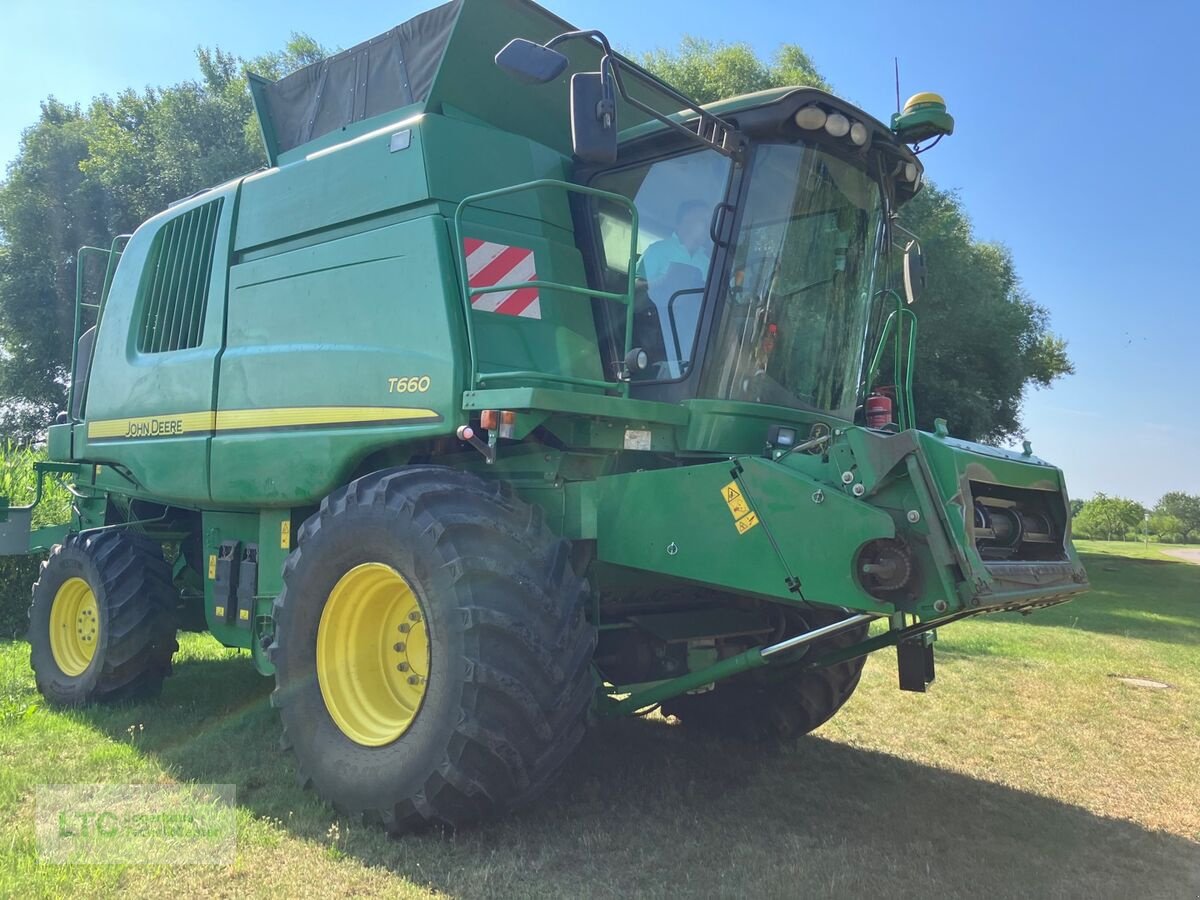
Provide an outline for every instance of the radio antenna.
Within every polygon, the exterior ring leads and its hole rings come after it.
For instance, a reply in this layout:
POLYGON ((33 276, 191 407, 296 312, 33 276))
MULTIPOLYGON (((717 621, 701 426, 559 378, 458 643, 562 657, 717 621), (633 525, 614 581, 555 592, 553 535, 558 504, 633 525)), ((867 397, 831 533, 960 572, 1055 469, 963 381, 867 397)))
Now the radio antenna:
POLYGON ((900 82, 898 62, 898 57, 894 57, 895 84, 896 102, 896 111, 899 115, 901 111, 900 88, 900 82))

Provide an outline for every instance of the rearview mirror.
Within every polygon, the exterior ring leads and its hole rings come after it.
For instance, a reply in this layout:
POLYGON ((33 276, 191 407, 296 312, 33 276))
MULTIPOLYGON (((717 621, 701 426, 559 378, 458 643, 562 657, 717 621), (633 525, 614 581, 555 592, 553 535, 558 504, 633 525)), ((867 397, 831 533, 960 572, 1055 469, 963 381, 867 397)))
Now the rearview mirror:
POLYGON ((565 70, 568 64, 568 58, 557 51, 525 39, 517 38, 512 40, 495 55, 496 65, 521 82, 527 84, 537 84, 549 82, 560 76, 565 70))
POLYGON ((600 72, 576 73, 571 80, 571 108, 572 144, 575 155, 583 162, 605 164, 614 162, 617 157, 617 126, 615 105, 610 86, 600 72))
POLYGON ((905 248, 903 260, 903 276, 905 296, 907 304, 912 305, 924 291, 926 286, 926 264, 922 249, 916 241, 910 241, 905 248))

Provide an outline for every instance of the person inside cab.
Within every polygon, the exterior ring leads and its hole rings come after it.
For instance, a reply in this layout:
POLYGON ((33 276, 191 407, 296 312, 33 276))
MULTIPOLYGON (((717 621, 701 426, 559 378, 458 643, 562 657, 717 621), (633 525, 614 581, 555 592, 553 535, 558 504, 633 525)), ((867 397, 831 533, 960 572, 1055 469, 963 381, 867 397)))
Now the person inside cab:
POLYGON ((662 346, 663 353, 657 358, 665 360, 652 375, 657 378, 679 378, 686 374, 691 358, 703 292, 712 253, 712 241, 708 231, 713 207, 695 199, 683 202, 677 209, 674 229, 670 235, 649 245, 639 258, 635 274, 651 305, 645 312, 647 326, 658 332, 645 342, 652 347, 662 346))

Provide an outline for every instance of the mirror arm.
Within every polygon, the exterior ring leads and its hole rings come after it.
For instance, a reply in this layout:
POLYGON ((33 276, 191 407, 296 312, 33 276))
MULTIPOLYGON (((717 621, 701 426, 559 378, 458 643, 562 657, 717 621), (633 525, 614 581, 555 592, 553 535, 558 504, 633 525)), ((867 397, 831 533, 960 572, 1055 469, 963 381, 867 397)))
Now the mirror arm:
POLYGON ((740 164, 744 153, 744 143, 735 128, 729 123, 717 116, 705 111, 693 100, 659 79, 653 79, 657 87, 683 107, 696 113, 699 118, 695 131, 670 118, 630 95, 625 87, 621 72, 623 65, 613 52, 606 36, 601 31, 592 29, 568 32, 559 35, 542 45, 549 49, 568 40, 583 39, 598 44, 604 52, 600 68, 602 79, 611 78, 620 97, 631 106, 648 115, 672 129, 704 144, 740 164))

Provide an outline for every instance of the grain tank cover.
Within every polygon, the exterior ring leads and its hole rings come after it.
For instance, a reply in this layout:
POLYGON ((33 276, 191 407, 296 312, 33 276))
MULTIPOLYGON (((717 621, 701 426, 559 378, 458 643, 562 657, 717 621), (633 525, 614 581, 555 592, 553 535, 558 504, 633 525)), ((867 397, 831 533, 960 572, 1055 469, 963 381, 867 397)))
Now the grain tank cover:
MULTIPOLYGON (((264 133, 269 126, 275 138, 272 157, 361 120, 427 100, 461 7, 463 0, 451 0, 371 39, 297 71, 275 82, 257 79, 256 101, 265 100, 264 133)), ((264 110, 258 109, 262 121, 264 110)))
MULTIPOLYGON (((278 157, 332 133, 395 110, 465 115, 549 146, 565 154, 570 154, 569 87, 572 72, 597 70, 601 53, 595 45, 579 40, 558 47, 571 61, 570 69, 553 82, 530 86, 521 84, 497 69, 493 57, 515 36, 542 42, 575 27, 530 0, 452 0, 361 44, 299 70, 275 82, 250 74, 250 84, 270 164, 277 165, 278 157)), ((668 115, 679 108, 649 73, 622 57, 627 87, 639 100, 668 115)), ((623 129, 649 120, 649 116, 618 99, 618 113, 623 129)))

